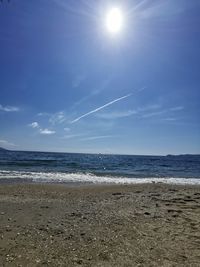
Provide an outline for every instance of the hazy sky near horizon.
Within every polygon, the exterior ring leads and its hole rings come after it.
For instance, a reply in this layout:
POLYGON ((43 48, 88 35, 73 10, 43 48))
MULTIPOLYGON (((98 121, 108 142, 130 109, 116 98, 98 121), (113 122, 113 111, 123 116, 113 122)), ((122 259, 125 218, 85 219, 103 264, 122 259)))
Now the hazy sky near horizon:
POLYGON ((200 1, 176 0, 139 0, 110 1, 102 0, 36 0, 11 0, 0 2, 0 147, 21 150, 106 153, 145 154, 161 154, 200 153, 200 1), (121 9, 124 23, 121 32, 114 34, 109 33, 105 25, 105 18, 111 7, 117 7, 121 9))

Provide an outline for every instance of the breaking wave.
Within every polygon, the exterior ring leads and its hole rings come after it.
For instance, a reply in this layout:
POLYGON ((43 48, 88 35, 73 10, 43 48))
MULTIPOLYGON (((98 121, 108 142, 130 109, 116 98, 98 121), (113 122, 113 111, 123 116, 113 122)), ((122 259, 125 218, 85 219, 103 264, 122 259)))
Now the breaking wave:
POLYGON ((39 172, 17 171, 0 171, 0 181, 2 180, 6 181, 10 180, 11 181, 16 180, 20 182, 20 180, 23 181, 41 183, 39 182, 52 183, 79 183, 102 184, 130 184, 149 183, 153 183, 180 184, 187 184, 200 185, 200 180, 198 177, 194 178, 190 178, 164 177, 148 177, 144 178, 138 177, 139 178, 134 177, 112 176, 98 176, 94 174, 90 173, 83 173, 79 172, 75 173, 51 172, 39 172))

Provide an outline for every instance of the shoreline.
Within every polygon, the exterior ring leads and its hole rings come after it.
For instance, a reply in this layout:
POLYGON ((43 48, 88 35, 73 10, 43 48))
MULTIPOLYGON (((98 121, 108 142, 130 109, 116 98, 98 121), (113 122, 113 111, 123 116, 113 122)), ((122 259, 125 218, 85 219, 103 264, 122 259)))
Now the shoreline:
POLYGON ((93 185, 96 186, 100 185, 104 186, 111 185, 126 186, 124 185, 133 186, 139 184, 139 185, 146 184, 154 184, 179 185, 196 186, 200 186, 200 178, 188 178, 182 177, 184 178, 176 177, 142 177, 144 178, 138 177, 129 177, 101 176, 97 176, 89 174, 78 174, 78 177, 76 177, 76 174, 69 174, 66 180, 65 177, 55 178, 49 177, 51 178, 44 177, 46 178, 29 178, 25 177, 21 178, 17 177, 0 177, 0 185, 9 184, 55 184, 53 185, 59 184, 68 186, 72 187, 93 185), (70 180, 70 176, 74 176, 71 178, 70 180))
POLYGON ((74 186, 70 187, 62 184, 47 184, 23 183, 21 184, 0 184, 0 261, 5 266, 136 266, 199 266, 200 256, 200 234, 199 230, 200 224, 200 185, 171 185, 161 183, 124 185, 100 185, 74 186))

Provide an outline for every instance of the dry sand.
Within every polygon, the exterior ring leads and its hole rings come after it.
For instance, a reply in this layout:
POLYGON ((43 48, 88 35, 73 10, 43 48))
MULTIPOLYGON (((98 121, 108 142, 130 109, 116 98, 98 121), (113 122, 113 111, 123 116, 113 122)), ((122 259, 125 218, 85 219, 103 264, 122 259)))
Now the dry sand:
POLYGON ((0 185, 0 266, 105 266, 200 266, 200 186, 181 186, 157 184, 125 186, 99 186, 77 187, 72 188, 61 185, 51 185, 18 184, 14 185, 0 185))

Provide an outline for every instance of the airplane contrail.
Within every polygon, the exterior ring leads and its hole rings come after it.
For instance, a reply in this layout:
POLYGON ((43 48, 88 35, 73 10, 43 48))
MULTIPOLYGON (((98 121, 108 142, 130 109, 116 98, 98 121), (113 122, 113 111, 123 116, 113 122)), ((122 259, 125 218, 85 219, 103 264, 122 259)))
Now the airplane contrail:
POLYGON ((129 95, 126 95, 122 97, 116 99, 108 103, 107 103, 104 105, 93 110, 78 117, 72 121, 70 122, 73 123, 74 123, 85 117, 89 116, 91 114, 98 112, 100 110, 104 109, 104 108, 113 104, 123 99, 130 97, 132 94, 127 94, 129 95))

